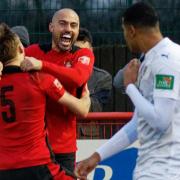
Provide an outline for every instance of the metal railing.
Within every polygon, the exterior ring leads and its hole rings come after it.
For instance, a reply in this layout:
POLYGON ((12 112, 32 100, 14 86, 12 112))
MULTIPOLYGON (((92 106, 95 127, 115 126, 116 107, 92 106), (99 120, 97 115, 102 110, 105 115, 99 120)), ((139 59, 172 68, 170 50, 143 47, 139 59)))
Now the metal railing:
POLYGON ((133 113, 131 112, 97 112, 92 113, 89 113, 87 117, 84 119, 79 119, 77 122, 77 138, 80 139, 108 139, 114 134, 125 124, 131 119, 133 113))

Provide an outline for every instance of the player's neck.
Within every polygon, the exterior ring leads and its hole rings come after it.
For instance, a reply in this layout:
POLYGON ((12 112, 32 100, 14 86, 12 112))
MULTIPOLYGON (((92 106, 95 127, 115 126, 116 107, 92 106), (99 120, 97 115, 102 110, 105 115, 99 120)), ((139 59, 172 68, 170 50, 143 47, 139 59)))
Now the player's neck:
POLYGON ((7 61, 4 65, 5 66, 20 66, 20 65, 24 58, 22 55, 17 55, 17 56, 7 61))

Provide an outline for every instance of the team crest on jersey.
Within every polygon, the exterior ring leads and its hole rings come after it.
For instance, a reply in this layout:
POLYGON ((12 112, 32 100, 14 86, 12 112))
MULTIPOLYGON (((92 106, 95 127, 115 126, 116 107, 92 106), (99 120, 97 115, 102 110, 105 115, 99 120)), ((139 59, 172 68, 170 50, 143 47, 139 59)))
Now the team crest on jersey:
POLYGON ((90 58, 86 56, 82 56, 78 58, 78 61, 82 63, 82 64, 89 65, 90 61, 90 58))
POLYGON ((59 89, 63 88, 62 87, 61 83, 56 79, 55 79, 53 83, 54 83, 55 86, 59 89))
POLYGON ((174 76, 170 75, 165 75, 157 74, 156 77, 156 87, 155 85, 156 89, 161 89, 172 90, 174 86, 174 76))

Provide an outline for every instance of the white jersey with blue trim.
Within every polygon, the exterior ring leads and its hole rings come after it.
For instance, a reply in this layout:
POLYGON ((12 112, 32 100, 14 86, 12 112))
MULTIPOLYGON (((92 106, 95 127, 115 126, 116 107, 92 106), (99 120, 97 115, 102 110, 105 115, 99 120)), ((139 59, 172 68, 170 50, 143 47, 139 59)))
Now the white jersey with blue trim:
POLYGON ((145 58, 140 68, 138 76, 138 88, 141 93, 147 100, 153 104, 154 100, 156 97, 172 99, 176 101, 176 106, 169 126, 165 132, 153 128, 144 117, 142 117, 137 111, 138 121, 138 137, 140 144, 136 166, 134 173, 134 180, 180 180, 180 170, 179 172, 180 164, 180 46, 173 42, 167 38, 164 38, 155 46, 151 49, 145 54, 145 58))

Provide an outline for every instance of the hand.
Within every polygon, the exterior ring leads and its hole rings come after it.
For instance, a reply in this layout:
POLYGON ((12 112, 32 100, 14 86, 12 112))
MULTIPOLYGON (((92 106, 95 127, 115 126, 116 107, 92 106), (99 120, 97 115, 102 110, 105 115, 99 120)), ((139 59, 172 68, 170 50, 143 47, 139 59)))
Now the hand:
POLYGON ((124 70, 123 74, 124 80, 124 86, 126 87, 129 85, 127 84, 134 83, 137 81, 138 73, 140 65, 139 61, 137 60, 139 59, 132 59, 127 65, 124 70))
POLYGON ((37 70, 41 70, 42 68, 42 61, 39 60, 33 57, 27 57, 27 55, 23 61, 22 61, 20 66, 23 71, 37 70))
POLYGON ((86 159, 82 161, 81 161, 77 164, 74 172, 77 177, 82 180, 83 180, 87 179, 87 175, 95 168, 100 161, 100 157, 98 153, 95 152, 93 155, 86 159))
POLYGON ((2 62, 0 62, 0 80, 2 75, 3 66, 2 62))
POLYGON ((83 90, 82 95, 80 99, 80 100, 83 105, 83 107, 86 111, 82 117, 83 118, 87 116, 89 112, 91 104, 90 94, 87 84, 86 84, 83 90))
POLYGON ((83 89, 82 96, 80 97, 89 97, 90 95, 90 94, 87 83, 86 84, 83 89))

